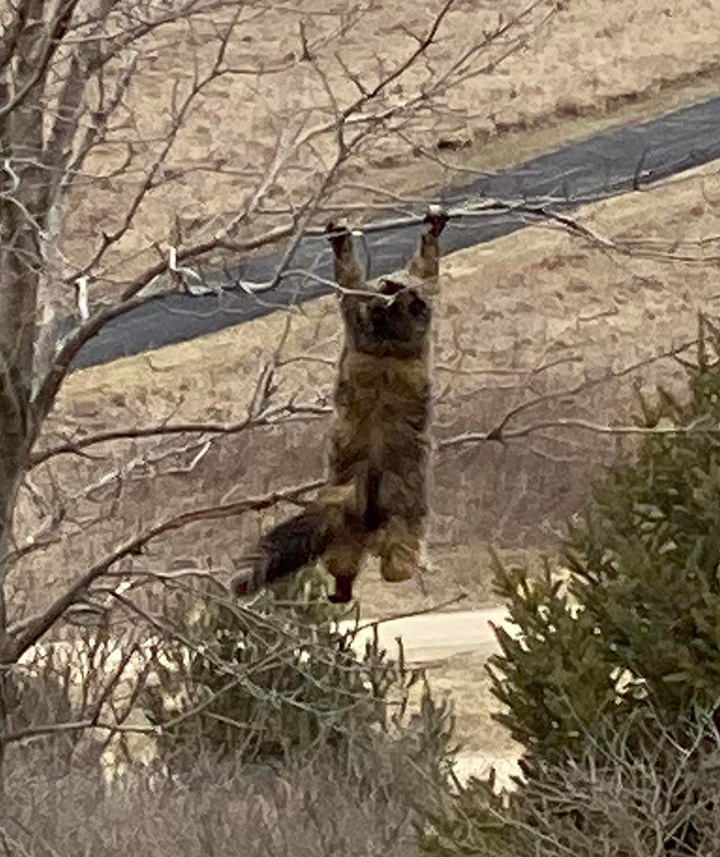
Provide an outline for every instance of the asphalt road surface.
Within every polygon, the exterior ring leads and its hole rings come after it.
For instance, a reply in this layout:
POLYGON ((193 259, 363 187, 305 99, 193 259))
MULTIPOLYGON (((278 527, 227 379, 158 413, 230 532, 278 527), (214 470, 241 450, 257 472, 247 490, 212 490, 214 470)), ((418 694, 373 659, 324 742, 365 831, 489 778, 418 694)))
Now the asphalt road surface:
MULTIPOLYGON (((525 201, 551 196, 568 200, 557 208, 573 207, 581 197, 624 193, 639 183, 641 187, 720 157, 720 97, 653 120, 607 131, 494 175, 477 179, 438 196, 447 206, 456 206, 467 200, 486 197, 525 201)), ((253 258, 226 272, 203 270, 204 281, 219 293, 201 295, 171 294, 125 315, 106 325, 100 334, 86 344, 72 368, 79 368, 101 363, 205 335, 267 314, 282 306, 303 302, 329 292, 328 287, 300 275, 287 278, 279 288, 259 298, 240 291, 222 291, 238 281, 265 282, 272 280, 283 251, 253 258)), ((485 242, 526 226, 520 215, 502 214, 449 224, 443 236, 443 252, 448 253, 485 242)), ((416 246, 418 226, 368 235, 368 248, 373 261, 372 276, 385 276, 402 267, 416 246)), ((328 280, 332 274, 331 253, 324 240, 310 237, 301 240, 291 268, 308 271, 328 280)))

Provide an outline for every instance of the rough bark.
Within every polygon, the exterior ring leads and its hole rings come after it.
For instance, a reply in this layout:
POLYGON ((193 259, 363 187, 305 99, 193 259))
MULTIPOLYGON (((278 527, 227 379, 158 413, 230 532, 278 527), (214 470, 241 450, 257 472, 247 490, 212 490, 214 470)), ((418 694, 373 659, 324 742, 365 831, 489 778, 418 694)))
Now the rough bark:
MULTIPOLYGON (((44 157, 43 100, 43 68, 47 66, 72 14, 72 6, 60 4, 57 18, 44 0, 26 0, 20 7, 12 62, 5 67, 0 79, 4 107, 0 120, 0 154, 3 166, 2 195, 0 202, 0 382, 0 791, 2 787, 3 738, 8 732, 10 711, 8 670, 11 665, 6 597, 6 580, 13 543, 13 519, 18 489, 27 465, 32 433, 30 402, 33 391, 34 353, 38 321, 37 314, 38 288, 43 267, 42 238, 46 228, 47 192, 44 157)), ((13 47, 6 40, 2 48, 13 47)))

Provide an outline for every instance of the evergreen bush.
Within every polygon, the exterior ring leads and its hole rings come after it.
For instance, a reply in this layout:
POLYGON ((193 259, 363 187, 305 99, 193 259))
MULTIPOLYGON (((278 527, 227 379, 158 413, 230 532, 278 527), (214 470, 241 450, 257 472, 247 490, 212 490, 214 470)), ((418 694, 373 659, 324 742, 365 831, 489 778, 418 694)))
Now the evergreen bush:
POLYGON ((640 396, 639 433, 644 435, 634 460, 611 465, 596 485, 584 510, 571 522, 563 570, 546 565, 543 575, 533 578, 526 569, 496 564, 494 587, 507 604, 516 631, 496 629, 501 651, 489 661, 494 693, 505 709, 496 715, 523 748, 522 779, 514 796, 498 803, 487 782, 476 782, 443 814, 434 817, 424 844, 425 853, 440 854, 697 854, 700 843, 717 842, 715 804, 699 771, 716 768, 720 679, 720 329, 709 318, 700 317, 696 361, 682 361, 690 379, 685 402, 661 388, 654 403, 640 396), (607 785, 613 783, 615 803, 647 807, 652 794, 674 819, 664 827, 660 843, 652 830, 634 841, 632 824, 620 831, 608 816, 607 785), (641 786, 629 776, 630 760, 645 773, 641 786), (561 828, 576 850, 563 850, 557 843, 561 828), (679 816, 691 805, 703 809, 698 817, 679 816), (577 845, 581 834, 598 849, 587 851, 577 845), (622 736, 623 756, 617 754, 617 736, 622 736), (566 798, 564 811, 558 811, 559 797, 566 798))
POLYGON ((610 467, 595 487, 585 511, 572 522, 565 550, 567 575, 553 574, 549 566, 540 580, 530 580, 526 570, 496 567, 495 590, 508 602, 510 613, 520 632, 518 638, 498 629, 502 654, 491 660, 495 693, 508 710, 498 717, 526 749, 528 757, 552 761, 582 747, 597 723, 622 725, 634 709, 652 706, 664 727, 684 720, 697 706, 706 712, 720 702, 720 469, 720 331, 708 318, 700 319, 697 362, 683 362, 689 376, 689 399, 683 403, 662 388, 654 405, 641 398, 642 416, 637 423, 648 431, 635 460, 610 467))

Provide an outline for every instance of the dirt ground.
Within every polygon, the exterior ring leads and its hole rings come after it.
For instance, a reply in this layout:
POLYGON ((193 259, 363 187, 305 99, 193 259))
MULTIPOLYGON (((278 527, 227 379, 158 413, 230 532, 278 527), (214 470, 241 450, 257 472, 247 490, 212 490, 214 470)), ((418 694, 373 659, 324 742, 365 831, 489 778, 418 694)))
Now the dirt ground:
POLYGON ((440 697, 450 698, 456 719, 456 735, 462 752, 482 752, 491 751, 499 756, 509 755, 518 751, 518 747, 507 734, 507 730, 489 715, 498 708, 498 703, 490 692, 491 682, 486 669, 486 659, 480 656, 464 655, 448 660, 445 664, 429 667, 428 674, 432 689, 440 697))

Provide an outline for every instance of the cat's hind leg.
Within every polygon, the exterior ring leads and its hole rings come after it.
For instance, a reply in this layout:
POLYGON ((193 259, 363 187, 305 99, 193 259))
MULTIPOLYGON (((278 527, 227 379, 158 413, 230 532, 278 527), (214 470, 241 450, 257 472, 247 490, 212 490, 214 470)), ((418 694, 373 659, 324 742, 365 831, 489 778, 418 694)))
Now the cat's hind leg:
POLYGON ((382 528, 375 534, 374 543, 375 553, 380 557, 380 571, 384 580, 388 582, 400 582, 409 580, 421 574, 423 569, 424 552, 422 538, 422 533, 418 527, 411 526, 403 519, 393 515, 382 528))
POLYGON ((335 580, 335 592, 329 595, 329 600, 333 603, 349 603, 353 597, 353 583, 360 571, 365 549, 363 541, 357 538, 349 536, 336 542, 330 546, 324 555, 323 560, 328 572, 335 580))

